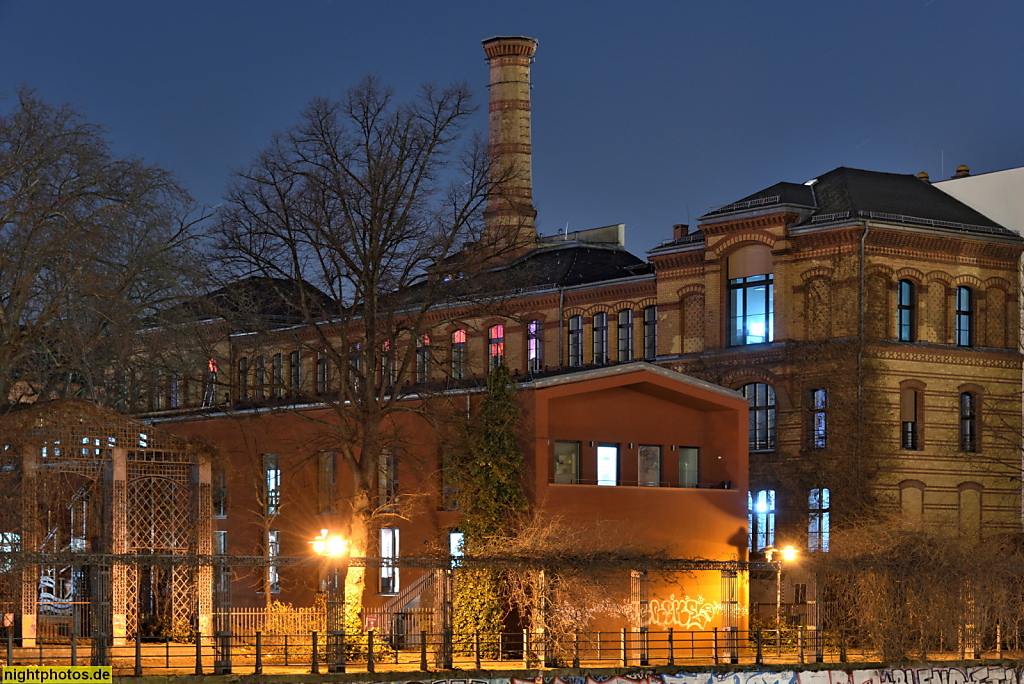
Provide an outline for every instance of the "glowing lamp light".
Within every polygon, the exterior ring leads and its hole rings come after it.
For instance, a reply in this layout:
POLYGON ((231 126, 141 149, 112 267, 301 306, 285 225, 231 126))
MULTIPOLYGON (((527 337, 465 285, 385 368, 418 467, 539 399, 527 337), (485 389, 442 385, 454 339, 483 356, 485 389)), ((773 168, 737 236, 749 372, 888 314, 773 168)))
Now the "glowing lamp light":
POLYGON ((792 562, 796 560, 798 554, 798 550, 794 547, 792 545, 788 545, 781 550, 782 560, 786 562, 792 562))
POLYGON ((314 539, 311 544, 315 553, 326 556, 338 556, 344 554, 347 549, 347 541, 336 535, 328 537, 328 531, 324 528, 319 536, 314 539))

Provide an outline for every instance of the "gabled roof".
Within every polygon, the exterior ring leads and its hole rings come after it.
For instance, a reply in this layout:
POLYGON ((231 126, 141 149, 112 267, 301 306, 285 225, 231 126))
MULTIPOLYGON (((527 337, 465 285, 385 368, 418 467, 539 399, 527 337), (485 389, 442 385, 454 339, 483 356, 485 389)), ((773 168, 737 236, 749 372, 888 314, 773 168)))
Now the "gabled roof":
POLYGON ((1011 236, 1015 234, 979 212, 914 175, 889 173, 839 167, 805 184, 779 183, 747 196, 736 202, 716 209, 701 217, 701 221, 711 221, 729 214, 776 205, 795 205, 811 209, 796 225, 800 226, 847 218, 866 218, 981 233, 1011 236))

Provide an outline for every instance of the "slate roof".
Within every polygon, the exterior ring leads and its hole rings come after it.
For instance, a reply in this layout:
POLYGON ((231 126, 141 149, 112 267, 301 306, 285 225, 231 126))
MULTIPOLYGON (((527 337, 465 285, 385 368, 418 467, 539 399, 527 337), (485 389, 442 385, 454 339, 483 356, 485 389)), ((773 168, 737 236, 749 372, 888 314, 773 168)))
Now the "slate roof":
POLYGON ((185 316, 200 320, 204 319, 226 317, 236 322, 249 323, 299 324, 307 321, 297 306, 304 295, 313 316, 328 316, 333 308, 333 300, 319 289, 308 283, 299 284, 292 280, 264 277, 252 277, 233 282, 199 297, 192 299, 171 311, 172 316, 185 316))
POLYGON ((870 218, 974 232, 1012 236, 1017 235, 981 213, 913 175, 888 173, 840 167, 817 178, 813 185, 788 183, 778 183, 731 204, 716 209, 701 217, 704 222, 737 211, 775 205, 796 205, 813 210, 797 226, 809 225, 833 218, 870 218))
POLYGON ((653 266, 624 249, 579 243, 541 247, 534 250, 505 266, 495 270, 495 274, 512 287, 521 288, 568 287, 592 284, 653 273, 653 266))

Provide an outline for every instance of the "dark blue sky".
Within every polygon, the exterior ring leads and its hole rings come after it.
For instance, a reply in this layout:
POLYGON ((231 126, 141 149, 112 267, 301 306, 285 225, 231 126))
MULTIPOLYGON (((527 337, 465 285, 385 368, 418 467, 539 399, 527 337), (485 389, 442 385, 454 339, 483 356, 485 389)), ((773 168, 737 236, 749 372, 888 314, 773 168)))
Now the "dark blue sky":
POLYGON ((485 101, 487 73, 480 41, 494 35, 529 35, 541 41, 533 71, 534 181, 539 227, 545 233, 626 222, 629 248, 639 254, 671 235, 672 223, 692 223, 712 206, 728 203, 778 181, 802 182, 840 165, 903 173, 929 172, 935 181, 965 162, 976 173, 1024 165, 1024 39, 1024 1, 888 0, 601 2, 404 2, 155 0, 114 2, 92 1, 0 0, 0 91, 7 96, 21 83, 36 87, 47 101, 70 101, 107 128, 120 153, 137 155, 173 170, 201 203, 217 204, 231 170, 243 165, 315 95, 335 95, 371 72, 407 95, 424 81, 466 81, 485 101))

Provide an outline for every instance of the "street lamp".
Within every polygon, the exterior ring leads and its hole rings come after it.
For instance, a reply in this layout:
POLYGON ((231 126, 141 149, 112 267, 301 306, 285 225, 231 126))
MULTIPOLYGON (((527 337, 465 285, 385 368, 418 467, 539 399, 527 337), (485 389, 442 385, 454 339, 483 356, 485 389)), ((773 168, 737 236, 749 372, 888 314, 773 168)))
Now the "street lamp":
POLYGON ((345 672, 345 581, 347 573, 349 553, 348 542, 339 536, 329 534, 329 530, 323 529, 318 537, 310 542, 315 553, 325 558, 328 570, 326 585, 327 593, 326 610, 327 648, 330 672, 345 672))
POLYGON ((798 551, 793 545, 788 545, 781 549, 777 549, 771 546, 767 547, 763 550, 767 562, 775 564, 777 589, 776 598, 777 651, 781 654, 781 626, 782 584, 781 582, 783 563, 792 563, 798 558, 798 551))

